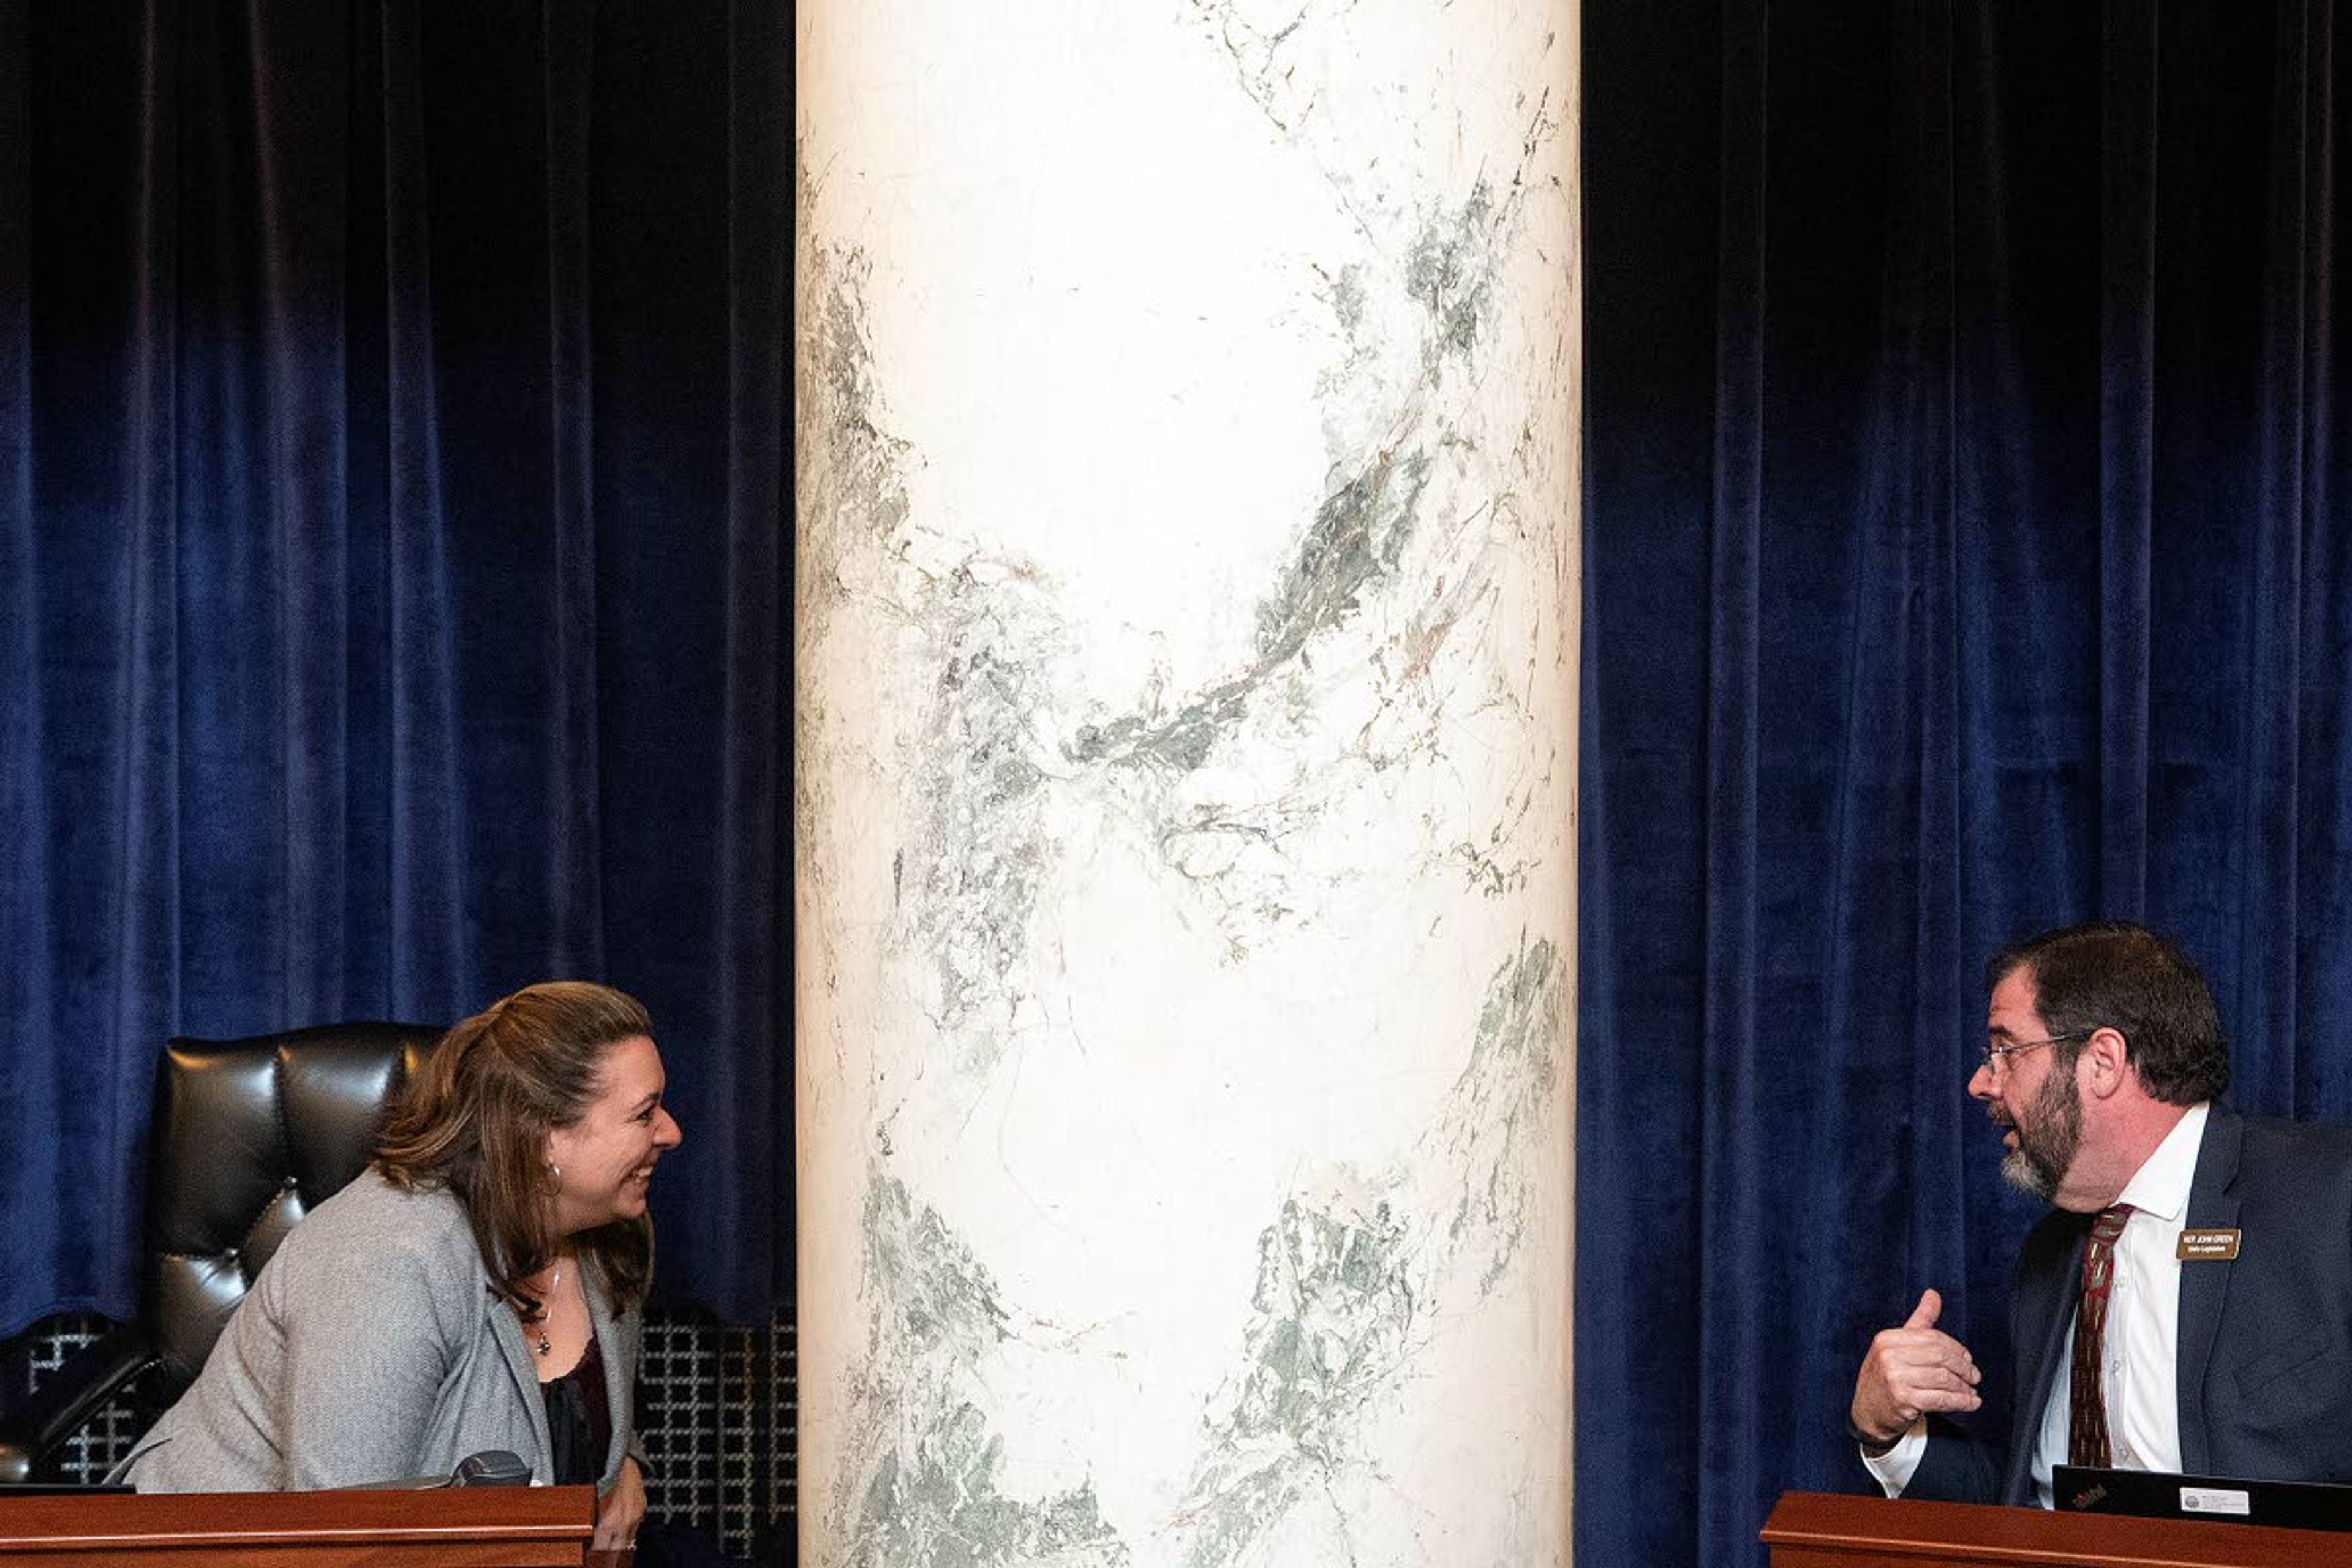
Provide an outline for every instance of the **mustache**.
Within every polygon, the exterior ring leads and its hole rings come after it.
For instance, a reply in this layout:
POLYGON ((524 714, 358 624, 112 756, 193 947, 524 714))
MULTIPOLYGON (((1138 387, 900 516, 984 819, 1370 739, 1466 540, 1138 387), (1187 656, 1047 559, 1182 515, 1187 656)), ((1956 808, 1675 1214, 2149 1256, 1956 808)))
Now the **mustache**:
POLYGON ((2014 1117, 2000 1107, 1988 1105, 1984 1111, 1987 1120, 1997 1127, 2008 1130, 2013 1130, 2017 1124, 2014 1117))

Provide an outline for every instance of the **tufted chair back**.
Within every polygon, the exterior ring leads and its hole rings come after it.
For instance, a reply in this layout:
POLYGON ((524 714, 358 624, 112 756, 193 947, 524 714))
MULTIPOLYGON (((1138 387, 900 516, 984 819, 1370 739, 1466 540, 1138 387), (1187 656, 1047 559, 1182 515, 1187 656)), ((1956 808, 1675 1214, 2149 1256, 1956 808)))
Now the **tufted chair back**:
POLYGON ((388 1105, 443 1031, 425 1026, 350 1022, 226 1041, 179 1038, 170 1042, 160 1068, 147 1194, 147 1324, 165 1398, 175 1396, 198 1373, 235 1308, 295 1223, 365 1170, 388 1105))

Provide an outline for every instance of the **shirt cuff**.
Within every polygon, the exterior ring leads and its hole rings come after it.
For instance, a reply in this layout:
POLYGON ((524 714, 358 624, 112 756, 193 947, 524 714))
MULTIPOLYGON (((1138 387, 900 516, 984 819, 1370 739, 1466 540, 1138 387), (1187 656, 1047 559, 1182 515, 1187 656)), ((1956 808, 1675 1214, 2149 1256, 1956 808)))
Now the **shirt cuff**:
POLYGON ((1921 1462, 1927 1444, 1927 1423, 1923 1416, 1914 1421, 1890 1449, 1876 1455, 1859 1449, 1864 1464, 1879 1481, 1889 1498, 1900 1497, 1921 1462))

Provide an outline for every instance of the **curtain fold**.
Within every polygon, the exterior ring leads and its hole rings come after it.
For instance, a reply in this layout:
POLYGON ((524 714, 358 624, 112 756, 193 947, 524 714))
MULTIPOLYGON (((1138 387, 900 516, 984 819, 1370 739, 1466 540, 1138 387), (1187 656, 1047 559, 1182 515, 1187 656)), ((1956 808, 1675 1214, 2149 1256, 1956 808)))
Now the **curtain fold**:
MULTIPOLYGON (((773 62, 790 60, 794 45, 793 8, 752 0, 733 0, 729 7, 728 289, 727 604, 722 656, 727 672, 722 728, 728 732, 792 733, 787 642, 792 550, 780 525, 793 506, 787 454, 791 414, 792 215, 784 194, 797 187, 793 115, 772 70, 773 62), (743 605, 777 605, 773 613, 746 614, 743 605)), ((789 846, 777 803, 791 799, 790 761, 738 749, 721 757, 721 819, 730 828, 705 897, 721 967, 735 973, 779 965, 778 990, 765 996, 738 988, 719 998, 716 1028, 728 1037, 792 1039, 789 846)), ((725 1121, 712 1131, 724 1142, 769 1138, 782 1150, 789 1145, 795 1074, 781 1051, 765 1063, 769 1076, 717 1112, 725 1121)), ((719 1187, 706 1223, 713 1247, 771 1215, 792 1215, 791 1159, 780 1156, 765 1190, 747 1184, 719 1187)), ((790 1298, 797 1253, 784 1243, 773 1263, 790 1298)))
POLYGON ((2330 5, 2041 7, 1915 0, 1864 10, 1810 0, 1664 1, 1587 9, 1588 459, 1579 1110, 1578 1553, 1593 1563, 1762 1563, 1754 1531, 1782 1489, 1871 1489, 1842 1425, 1863 1349, 1935 1287, 1948 1329, 2003 1369, 2010 1266, 2039 1206, 2000 1184, 1995 1137, 1964 1092, 1982 1025, 1982 963, 2006 940, 2094 914, 2142 918, 2179 936, 2207 968, 2233 1040, 2233 1104, 2244 1111, 2341 1118, 2352 1110, 2352 947, 2342 942, 2352 836, 2352 614, 2336 397, 2338 12, 2330 5))
POLYGON ((577 826, 549 868, 551 907, 559 911, 559 949, 583 973, 604 968, 598 725, 599 598, 596 538, 595 392, 591 119, 595 31, 594 6, 581 0, 544 0, 540 33, 544 58, 548 458, 552 556, 550 711, 544 724, 558 755, 548 779, 547 815, 577 826))
MULTIPOLYGON (((1759 646, 1761 510, 1765 497, 1764 403, 1772 255, 1767 178, 1773 117, 1766 101, 1770 29, 1766 0, 1738 0, 1724 7, 1722 167, 1713 468, 1707 575, 1703 601, 1706 627, 1705 980, 1700 1026, 1724 1047, 1706 1058, 1698 1084, 1699 1134, 1697 1256, 1704 1268, 1757 1279, 1776 1271, 1766 1249, 1761 1192, 1754 1178, 1754 1137, 1762 1131, 1744 1110, 1766 1098, 1757 1030, 1761 889, 1752 850, 1759 829, 1759 646)), ((1769 1396, 1769 1380, 1749 1380, 1740 1370, 1758 1364, 1767 1327, 1759 1301, 1731 1301, 1727 1311, 1700 1317, 1696 1346, 1701 1388, 1738 1389, 1744 1403, 1769 1396)), ((1751 1464, 1738 1423, 1714 1422, 1696 1433, 1702 1472, 1733 1478, 1751 1464)), ((1736 1531, 1738 1488, 1699 1493, 1694 1523, 1702 1537, 1736 1531)))
POLYGON ((2099 600, 2101 701, 2100 905, 2116 918, 2141 918, 2146 909, 2149 819, 2150 533, 2154 503, 2156 332, 2158 311, 2156 172, 2161 152, 2155 76, 2161 7, 2102 6, 2102 304, 2099 600))
POLYGON ((776 833, 783 768, 784 397, 790 34, 710 0, 653 8, 577 0, 477 9, 398 0, 60 7, 0 0, 0 859, 10 1047, 0 1067, 0 1203, 14 1245, 0 1279, 0 1331, 60 1309, 130 1310, 146 1099, 162 1041, 367 1016, 446 1022, 531 979, 607 978, 652 1008, 686 1142, 655 1188, 663 1287, 746 1320, 772 1311, 789 1261, 789 966, 776 833))

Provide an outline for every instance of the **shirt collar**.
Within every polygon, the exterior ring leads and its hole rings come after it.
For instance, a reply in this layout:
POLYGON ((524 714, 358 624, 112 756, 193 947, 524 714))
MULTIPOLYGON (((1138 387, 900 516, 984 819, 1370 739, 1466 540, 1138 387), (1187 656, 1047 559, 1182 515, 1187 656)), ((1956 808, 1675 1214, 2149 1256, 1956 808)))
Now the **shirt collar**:
POLYGON ((2117 1201, 2168 1223, 2179 1222, 2185 1214, 2193 1182, 2198 1155, 2210 1111, 2210 1102, 2200 1102, 2189 1110, 2131 1178, 2117 1201))

